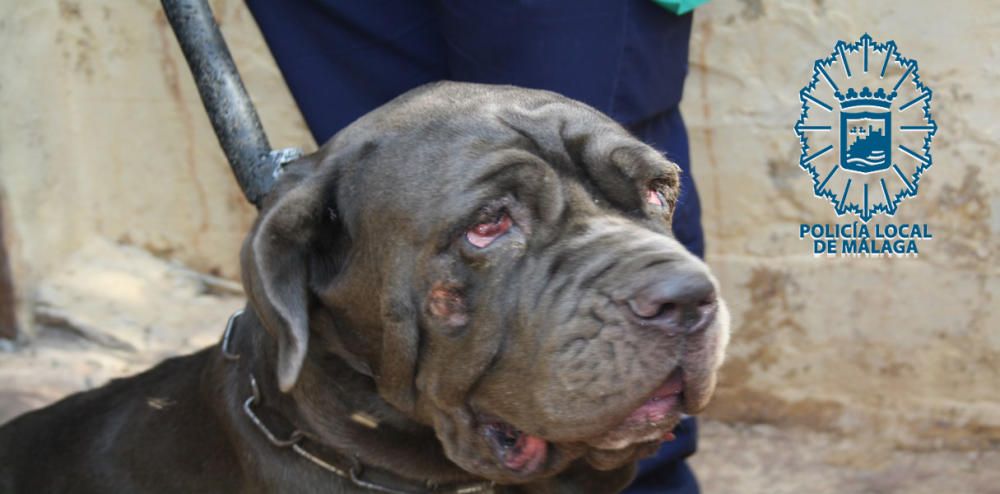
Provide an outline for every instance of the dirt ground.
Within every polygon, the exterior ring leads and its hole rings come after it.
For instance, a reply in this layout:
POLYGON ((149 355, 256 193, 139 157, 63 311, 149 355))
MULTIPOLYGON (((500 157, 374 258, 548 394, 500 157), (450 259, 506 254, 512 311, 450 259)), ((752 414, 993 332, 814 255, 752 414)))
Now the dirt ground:
MULTIPOLYGON (((100 386, 111 378, 138 372, 170 355, 182 354, 217 342, 228 316, 243 303, 237 284, 193 273, 181 266, 159 260, 138 249, 98 242, 79 252, 66 267, 40 287, 37 315, 41 330, 30 342, 0 344, 0 422, 79 390, 100 386)), ((765 424, 736 424, 702 420, 699 453, 691 460, 706 494, 859 493, 897 493, 1000 494, 1000 451, 901 450, 880 441, 875 430, 870 437, 845 437, 803 429, 784 429, 765 424)))
POLYGON ((1000 493, 1000 451, 957 451, 941 450, 926 452, 900 450, 880 444, 877 438, 843 437, 801 429, 781 429, 768 425, 730 424, 703 420, 698 453, 691 460, 705 493, 816 494, 880 494, 884 493, 913 494, 995 494, 1000 493))

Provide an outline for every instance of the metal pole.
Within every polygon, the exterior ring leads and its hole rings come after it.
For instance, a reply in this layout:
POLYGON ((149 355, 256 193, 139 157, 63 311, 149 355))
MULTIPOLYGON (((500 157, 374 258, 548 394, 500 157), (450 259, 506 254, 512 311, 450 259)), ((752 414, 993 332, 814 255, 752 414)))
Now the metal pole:
POLYGON ((186 59, 217 137, 237 180, 247 199, 257 207, 273 186, 280 165, 300 155, 296 150, 284 150, 273 152, 253 104, 242 82, 234 62, 206 0, 161 0, 162 6, 186 59))

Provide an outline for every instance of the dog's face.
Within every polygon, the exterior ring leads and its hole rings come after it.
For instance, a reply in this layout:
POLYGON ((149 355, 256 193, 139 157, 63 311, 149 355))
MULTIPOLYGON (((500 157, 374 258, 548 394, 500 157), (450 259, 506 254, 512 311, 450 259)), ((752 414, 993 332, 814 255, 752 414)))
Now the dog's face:
POLYGON ((728 336, 728 314, 707 267, 672 238, 670 223, 678 192, 678 168, 594 109, 551 93, 506 87, 445 83, 417 89, 360 119, 315 154, 291 165, 267 204, 244 249, 244 276, 251 302, 279 343, 278 379, 285 391, 292 389, 305 360, 317 354, 306 347, 320 345, 375 378, 380 396, 410 417, 433 428, 448 457, 465 470, 500 482, 524 482, 556 474, 581 457, 597 470, 613 470, 654 451, 685 413, 699 412, 708 402, 728 336))

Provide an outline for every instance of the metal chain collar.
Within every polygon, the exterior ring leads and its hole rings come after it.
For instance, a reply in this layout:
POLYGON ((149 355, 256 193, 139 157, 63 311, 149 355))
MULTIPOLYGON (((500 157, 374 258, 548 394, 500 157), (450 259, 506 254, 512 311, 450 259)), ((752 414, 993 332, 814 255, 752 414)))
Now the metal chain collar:
MULTIPOLYGON (((255 378, 251 373, 250 380, 252 394, 244 402, 242 408, 245 414, 274 447, 289 448, 298 455, 329 472, 348 480, 355 486, 386 494, 493 494, 495 482, 487 481, 453 486, 449 488, 434 486, 429 482, 419 490, 403 490, 363 479, 364 467, 357 457, 353 456, 346 457, 351 461, 351 466, 344 468, 327 462, 306 450, 300 443, 307 437, 301 430, 295 429, 287 439, 279 438, 268 428, 254 411, 253 406, 261 401, 259 388, 255 378)), ((235 321, 244 311, 239 309, 229 319, 220 344, 221 353, 226 360, 234 361, 240 358, 239 354, 232 353, 229 348, 231 336, 235 321)))

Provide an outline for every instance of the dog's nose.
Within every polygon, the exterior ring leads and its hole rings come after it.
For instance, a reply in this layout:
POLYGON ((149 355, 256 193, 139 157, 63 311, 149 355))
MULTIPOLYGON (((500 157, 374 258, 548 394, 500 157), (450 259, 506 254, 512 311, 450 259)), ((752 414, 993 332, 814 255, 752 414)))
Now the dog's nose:
POLYGON ((706 274, 698 272, 691 272, 675 275, 670 275, 659 281, 654 282, 637 291, 627 302, 628 309, 634 321, 641 326, 659 329, 670 334, 689 334, 703 329, 709 325, 715 316, 718 306, 717 298, 714 285, 706 274))

